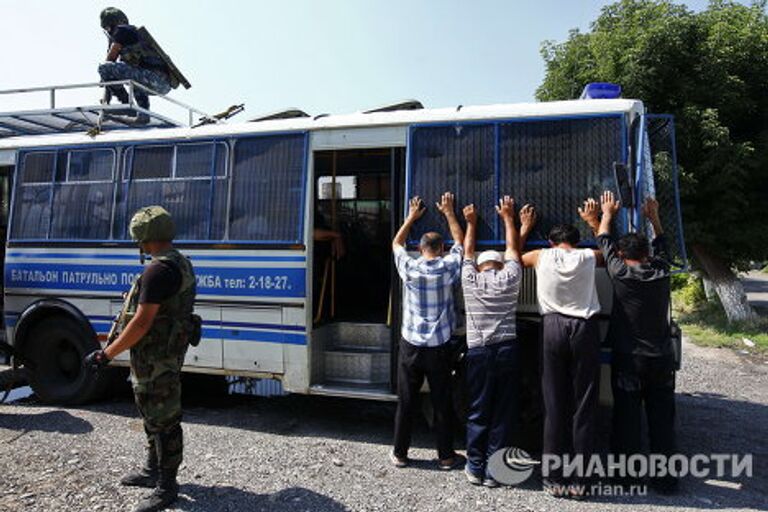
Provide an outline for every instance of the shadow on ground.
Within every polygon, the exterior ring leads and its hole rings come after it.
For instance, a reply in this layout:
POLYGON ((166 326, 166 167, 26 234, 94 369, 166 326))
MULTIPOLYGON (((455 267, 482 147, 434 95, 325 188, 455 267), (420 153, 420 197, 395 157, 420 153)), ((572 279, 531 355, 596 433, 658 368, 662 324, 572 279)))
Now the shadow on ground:
POLYGON ((0 428, 27 432, 31 431, 50 432, 57 432, 65 434, 83 434, 88 433, 94 430, 92 424, 86 420, 75 416, 64 410, 58 410, 45 412, 38 414, 16 414, 11 412, 14 408, 5 406, 0 406, 0 428))
POLYGON ((246 511, 295 512, 301 510, 310 510, 314 512, 342 512, 348 510, 343 505, 328 497, 305 488, 297 487, 288 488, 272 494, 259 494, 246 491, 231 486, 219 487, 213 487, 194 484, 183 484, 180 489, 179 501, 174 506, 180 509, 191 512, 246 511))

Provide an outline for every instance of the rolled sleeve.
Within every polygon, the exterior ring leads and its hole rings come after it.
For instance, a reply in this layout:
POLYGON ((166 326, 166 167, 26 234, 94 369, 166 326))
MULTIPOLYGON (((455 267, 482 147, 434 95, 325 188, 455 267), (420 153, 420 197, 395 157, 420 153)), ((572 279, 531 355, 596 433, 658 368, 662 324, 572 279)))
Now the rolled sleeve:
POLYGON ((462 277, 462 281, 465 283, 472 284, 476 282, 477 270, 476 266, 473 260, 468 259, 464 259, 462 265, 462 269, 461 273, 462 277))
POLYGON ((404 247, 399 247, 394 249, 393 253, 396 267, 399 275, 403 281, 407 281, 408 271, 413 263, 413 259, 408 255, 404 247))
POLYGON ((450 273, 451 277, 454 281, 460 277, 461 267, 464 254, 464 250, 462 244, 454 244, 449 252, 450 253, 443 258, 443 261, 450 273))

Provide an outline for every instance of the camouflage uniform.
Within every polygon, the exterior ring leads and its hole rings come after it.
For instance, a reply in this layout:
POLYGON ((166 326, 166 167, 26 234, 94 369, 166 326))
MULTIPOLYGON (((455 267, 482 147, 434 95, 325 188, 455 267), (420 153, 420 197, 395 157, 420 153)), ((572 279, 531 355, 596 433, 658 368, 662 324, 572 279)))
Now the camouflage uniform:
MULTIPOLYGON (((176 471, 182 462, 183 440, 181 425, 181 391, 180 374, 187 349, 190 317, 192 313, 196 290, 194 273, 190 261, 176 250, 172 249, 162 254, 153 256, 154 260, 167 261, 178 268, 182 275, 182 283, 178 292, 162 303, 154 322, 148 333, 130 350, 131 376, 136 404, 143 419, 150 455, 157 453, 160 470, 176 471)), ((137 291, 128 305, 125 323, 129 322, 137 310, 141 281, 139 281, 137 291)))
MULTIPOLYGON (((132 65, 125 62, 106 62, 99 65, 98 70, 102 82, 126 80, 132 80, 146 86, 161 95, 167 94, 171 89, 171 85, 168 76, 161 72, 132 65)), ((143 92, 137 88, 137 96, 141 96, 143 92)))

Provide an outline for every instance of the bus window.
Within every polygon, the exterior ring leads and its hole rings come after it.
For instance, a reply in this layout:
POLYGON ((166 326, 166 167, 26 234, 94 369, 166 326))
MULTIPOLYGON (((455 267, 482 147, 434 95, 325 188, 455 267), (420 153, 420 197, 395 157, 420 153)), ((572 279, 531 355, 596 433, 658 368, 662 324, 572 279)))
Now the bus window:
POLYGON ((123 238, 127 236, 125 225, 128 219, 123 217, 123 211, 129 216, 139 208, 150 205, 162 205, 173 215, 177 229, 177 239, 192 241, 223 239, 225 226, 228 179, 226 175, 227 145, 220 142, 199 143, 158 146, 138 146, 131 149, 130 157, 125 160, 131 171, 124 174, 129 179, 127 202, 121 197, 120 215, 116 217, 116 228, 123 238))
POLYGON ((297 243, 303 240, 303 200, 306 134, 296 134, 245 138, 236 141, 235 152, 229 234, 229 239, 281 243, 297 243))
MULTIPOLYGON (((115 151, 110 149, 70 151, 67 155, 66 180, 54 184, 50 239, 81 239, 102 240, 109 239, 114 185, 113 179, 115 156, 115 151)), ((59 156, 60 160, 65 153, 61 152, 59 156)))

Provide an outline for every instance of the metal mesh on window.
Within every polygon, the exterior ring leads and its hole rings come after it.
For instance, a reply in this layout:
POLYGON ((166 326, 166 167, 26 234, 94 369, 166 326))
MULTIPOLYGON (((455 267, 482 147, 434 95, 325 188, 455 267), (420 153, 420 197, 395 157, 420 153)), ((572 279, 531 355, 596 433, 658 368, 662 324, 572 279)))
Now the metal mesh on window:
MULTIPOLYGON (((647 196, 655 196, 659 203, 661 221, 665 232, 669 251, 673 264, 680 268, 686 268, 687 264, 679 202, 677 166, 674 144, 674 122, 671 116, 649 114, 645 116, 647 134, 643 170, 643 175, 639 177, 640 189, 640 196, 643 202, 647 196)), ((649 223, 645 222, 645 230, 648 234, 652 233, 649 223)))
POLYGON ((41 184, 18 186, 15 192, 12 231, 12 237, 16 239, 46 239, 50 220, 51 183, 41 184))
POLYGON ((165 178, 171 178, 172 172, 174 150, 173 146, 138 146, 133 149, 132 162, 133 161, 131 179, 135 180, 165 178))
POLYGON ((85 150, 71 151, 69 155, 69 166, 68 170, 67 181, 105 181, 112 180, 114 157, 114 151, 105 149, 103 150, 85 150))
POLYGON ((223 143, 196 143, 194 144, 181 144, 177 146, 176 177, 202 177, 211 176, 212 172, 212 165, 214 157, 214 150, 216 159, 214 175, 221 176, 225 175, 226 147, 223 143))
POLYGON ((71 184, 56 184, 54 188, 54 197, 52 205, 53 212, 51 226, 50 238, 71 240, 76 239, 105 240, 110 238, 110 226, 114 183, 105 183, 71 184))
POLYGON ((528 240, 545 240, 550 228, 557 224, 573 224, 579 228, 583 239, 592 239, 592 233, 580 219, 576 208, 588 197, 598 198, 603 190, 617 191, 613 172, 613 163, 626 161, 623 139, 623 123, 620 117, 599 117, 594 118, 530 121, 506 123, 501 126, 500 156, 501 176, 500 191, 513 194, 519 207, 529 202, 535 206, 539 212, 535 235, 528 240))
POLYGON ((435 208, 435 204, 446 190, 456 194, 457 214, 462 219, 460 210, 465 204, 474 203, 479 212, 478 231, 478 240, 492 240, 497 238, 495 230, 495 169, 494 164, 495 138, 493 125, 426 127, 415 128, 412 136, 411 152, 410 196, 420 196, 427 207, 426 215, 415 225, 410 237, 415 240, 428 231, 439 231, 446 239, 450 239, 450 233, 444 218, 435 208))
POLYGON ((503 244, 503 228, 497 220, 494 208, 499 196, 509 194, 515 197, 518 208, 527 203, 535 204, 539 213, 537 232, 530 240, 545 239, 550 228, 555 224, 568 223, 578 226, 584 238, 591 238, 592 234, 578 217, 577 208, 586 197, 598 197, 603 190, 616 190, 612 163, 627 161, 623 119, 619 115, 587 118, 527 120, 491 124, 463 124, 433 127, 414 127, 411 138, 410 195, 420 195, 430 209, 414 229, 412 241, 426 231, 439 231, 447 236, 447 227, 432 205, 445 190, 456 192, 459 206, 473 202, 479 209, 481 217, 478 236, 480 242, 503 244))
POLYGON ((306 134, 252 137, 238 140, 235 146, 229 236, 230 240, 244 240, 278 242, 297 242, 302 240, 303 185, 305 144, 306 134))

